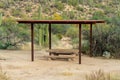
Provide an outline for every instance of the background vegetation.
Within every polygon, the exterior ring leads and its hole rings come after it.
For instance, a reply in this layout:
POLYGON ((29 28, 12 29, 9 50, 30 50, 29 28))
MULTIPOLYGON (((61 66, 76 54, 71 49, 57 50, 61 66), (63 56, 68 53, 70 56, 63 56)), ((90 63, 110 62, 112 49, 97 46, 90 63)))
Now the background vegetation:
MULTIPOLYGON (((112 56, 116 58, 120 58, 120 35, 119 37, 120 31, 120 27, 119 29, 120 23, 120 0, 71 0, 1 0, 0 3, 0 49, 19 49, 20 46, 30 41, 30 27, 25 27, 31 25, 22 25, 17 23, 16 20, 20 19, 29 20, 27 19, 42 20, 46 19, 55 20, 75 20, 73 19, 82 20, 90 20, 94 19, 96 20, 101 19, 106 21, 106 23, 104 24, 98 24, 94 25, 93 30, 93 44, 94 42, 93 49, 93 55, 96 56, 102 56, 105 51, 110 52, 112 56)), ((72 38, 72 43, 73 45, 78 43, 78 30, 77 25, 52 25, 52 33, 54 36, 55 34, 58 39, 55 38, 56 40, 61 39, 62 36, 68 36, 72 38)), ((42 49, 42 47, 47 47, 48 45, 48 29, 47 25, 35 25, 35 44, 39 45, 42 49)), ((87 54, 89 49, 88 41, 89 39, 89 25, 83 25, 83 43, 82 41, 83 49, 82 47, 83 52, 87 54)), ((74 48, 78 48, 76 45, 74 48)))

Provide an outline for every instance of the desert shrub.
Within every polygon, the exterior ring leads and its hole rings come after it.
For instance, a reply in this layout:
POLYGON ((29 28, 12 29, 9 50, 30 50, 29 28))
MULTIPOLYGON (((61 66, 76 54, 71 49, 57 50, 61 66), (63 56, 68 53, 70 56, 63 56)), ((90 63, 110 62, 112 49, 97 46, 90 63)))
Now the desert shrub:
POLYGON ((105 13, 102 11, 95 11, 93 14, 93 15, 92 19, 99 20, 97 19, 102 19, 102 20, 106 18, 105 13))
POLYGON ((61 38, 62 40, 62 34, 56 34, 56 35, 60 41, 61 38))
POLYGON ((108 37, 106 36, 107 37, 107 41, 105 42, 107 42, 105 46, 110 53, 111 51, 111 55, 115 57, 116 58, 120 58, 120 42, 119 44, 120 40, 120 36, 118 36, 120 33, 120 31, 119 26, 114 26, 109 30, 108 37))
POLYGON ((115 14, 115 9, 114 8, 110 6, 106 6, 105 9, 105 14, 112 17, 113 15, 114 12, 115 14))
POLYGON ((13 9, 12 11, 12 15, 17 17, 20 16, 18 17, 23 17, 24 14, 22 13, 21 9, 17 8, 19 9, 13 9))
POLYGON ((71 37, 73 40, 73 38, 77 38, 79 33, 78 29, 79 31, 78 27, 72 26, 70 27, 69 27, 66 33, 66 36, 71 37))
POLYGON ((76 38, 72 38, 72 44, 74 49, 78 49, 79 45, 78 42, 79 44, 79 38, 77 36, 76 38))
POLYGON ((75 19, 76 16, 74 11, 69 11, 69 19, 75 19))
POLYGON ((53 23, 52 28, 52 33, 55 34, 59 34, 64 35, 66 32, 69 26, 69 25, 60 24, 62 25, 58 24, 60 25, 54 25, 53 23))
POLYGON ((67 3, 68 0, 59 0, 62 1, 60 2, 67 3))
POLYGON ((64 4, 60 2, 55 2, 54 6, 59 10, 63 10, 64 8, 64 4))
POLYGON ((110 74, 105 74, 105 72, 101 70, 100 70, 93 72, 88 75, 86 75, 86 80, 111 80, 110 74))
POLYGON ((78 0, 73 0, 75 1, 71 0, 68 0, 68 4, 73 6, 77 6, 78 4, 78 0))
POLYGON ((99 71, 94 71, 89 74, 87 74, 85 78, 87 79, 85 80, 119 80, 120 78, 119 76, 118 78, 118 74, 115 74, 107 73, 102 70, 97 70, 99 71))
POLYGON ((41 4, 46 4, 46 1, 48 0, 39 0, 37 1, 41 4))
POLYGON ((78 42, 79 44, 79 37, 78 39, 79 35, 78 36, 79 32, 78 29, 79 31, 78 27, 76 27, 73 25, 69 27, 66 33, 66 36, 70 37, 72 41, 72 43, 71 43, 73 46, 73 48, 78 49, 79 45, 78 42))
POLYGON ((6 6, 2 1, 0 4, 0 8, 6 8, 6 6))
POLYGON ((78 6, 76 8, 78 11, 82 11, 83 13, 84 9, 85 8, 78 6))
POLYGON ((57 38, 59 37, 53 34, 52 35, 52 44, 57 45, 58 45, 59 38, 57 38))
POLYGON ((62 20, 64 18, 58 13, 54 13, 52 19, 55 20, 62 20))
POLYGON ((20 10, 16 9, 17 10, 13 10, 13 16, 19 16, 20 12, 20 10))
POLYGON ((27 27, 22 26, 24 25, 18 25, 22 27, 18 27, 14 19, 10 18, 6 18, 8 19, 4 19, 2 22, 2 25, 0 27, 0 34, 1 32, 0 37, 0 49, 7 49, 14 48, 14 49, 18 48, 19 45, 24 43, 25 41, 29 41, 30 39, 28 33, 29 35, 29 30, 28 32, 27 27))
POLYGON ((43 12, 49 14, 51 9, 49 8, 51 7, 47 7, 43 9, 43 12))
MULTIPOLYGON (((93 46, 92 50, 93 52, 93 56, 102 56, 105 51, 106 51, 110 52, 111 56, 113 56, 115 58, 120 58, 120 51, 119 53, 120 49, 120 42, 119 44, 120 40, 120 36, 117 36, 120 34, 120 30, 119 25, 120 27, 120 22, 119 22, 120 20, 120 16, 116 16, 116 15, 113 17, 107 17, 104 12, 100 11, 98 11, 94 13, 92 19, 102 19, 106 21, 106 23, 110 23, 108 24, 103 24, 105 25, 100 24, 94 25, 93 28, 93 39, 92 43, 93 41, 93 46)), ((87 29, 83 31, 83 35, 85 36, 84 38, 85 40, 89 40, 89 29, 88 31, 87 29)))
POLYGON ((85 54, 89 54, 89 44, 88 40, 82 40, 82 53, 85 54))
MULTIPOLYGON (((120 46, 120 42, 119 44, 120 38, 120 36, 117 36, 120 34, 120 30, 118 26, 103 25, 95 25, 93 28, 93 37, 92 35, 93 38, 93 42, 92 40, 93 44, 93 49, 92 49, 94 57, 95 56, 102 56, 103 54, 103 52, 107 51, 111 53, 111 55, 115 57, 116 58, 120 57, 120 52, 119 54, 120 46)), ((88 30, 87 30, 83 32, 83 34, 85 37, 84 38, 85 40, 89 40, 89 36, 88 32, 89 34, 88 30)))
POLYGON ((31 5, 27 5, 25 8, 26 12, 31 12, 32 10, 31 5))

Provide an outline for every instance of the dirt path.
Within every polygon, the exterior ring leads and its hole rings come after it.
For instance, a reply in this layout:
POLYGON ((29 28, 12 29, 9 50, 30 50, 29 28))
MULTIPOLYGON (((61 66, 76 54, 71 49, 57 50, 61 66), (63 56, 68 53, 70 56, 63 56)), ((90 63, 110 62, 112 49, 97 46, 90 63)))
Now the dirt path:
POLYGON ((0 60, 0 64, 2 67, 3 71, 7 73, 7 75, 11 77, 12 80, 84 80, 84 75, 87 73, 92 71, 101 69, 107 72, 120 72, 120 60, 116 60, 112 59, 108 60, 109 59, 92 58, 86 56, 82 56, 82 64, 80 65, 79 66, 77 56, 75 61, 69 61, 55 60, 49 61, 43 58, 43 55, 45 55, 49 54, 44 51, 35 51, 35 61, 33 62, 30 61, 30 51, 17 51, 1 50, 0 53, 0 55, 6 59, 7 60, 0 60))

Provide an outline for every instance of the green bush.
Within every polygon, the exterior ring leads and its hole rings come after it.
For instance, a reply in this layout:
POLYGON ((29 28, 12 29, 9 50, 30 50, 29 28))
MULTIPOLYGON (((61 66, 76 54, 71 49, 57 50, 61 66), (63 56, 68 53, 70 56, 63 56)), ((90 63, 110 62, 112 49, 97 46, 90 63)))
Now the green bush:
POLYGON ((43 9, 43 12, 47 14, 49 14, 51 10, 50 7, 47 7, 43 9))
MULTIPOLYGON (((93 39, 93 42, 92 40, 93 44, 93 49, 92 49, 94 57, 95 56, 102 56, 105 51, 106 51, 110 52, 112 56, 116 58, 120 58, 120 52, 119 54, 120 46, 120 42, 119 44, 120 40, 120 36, 117 36, 120 34, 120 30, 118 26, 111 26, 110 28, 110 25, 95 25, 93 28, 93 37, 92 35, 93 39)), ((89 40, 89 36, 90 37, 88 33, 90 33, 88 31, 84 31, 83 34, 83 35, 87 37, 84 37, 85 40, 89 40)))
POLYGON ((57 36, 53 34, 52 34, 51 38, 52 36, 52 44, 57 44, 58 45, 59 38, 57 37, 59 36, 57 36))
POLYGON ((2 8, 6 9, 7 7, 5 3, 1 2, 0 3, 0 8, 2 8))
POLYGON ((76 19, 74 18, 78 16, 76 16, 74 11, 69 11, 69 15, 68 13, 69 19, 73 20, 71 19, 76 19))
POLYGON ((70 37, 72 39, 72 43, 71 43, 73 46, 73 48, 78 49, 79 45, 78 42, 79 44, 79 37, 78 39, 79 34, 78 36, 79 32, 78 29, 79 31, 78 27, 76 27, 73 25, 69 27, 66 33, 66 36, 70 37))
POLYGON ((78 49, 79 47, 79 38, 77 36, 76 38, 72 38, 72 44, 74 49, 78 49))
POLYGON ((18 47, 19 45, 24 43, 25 41, 29 41, 30 40, 30 36, 28 34, 30 33, 27 27, 23 27, 22 25, 18 25, 20 26, 18 27, 14 19, 10 18, 6 18, 8 19, 4 19, 2 22, 2 25, 0 27, 0 34, 1 32, 0 37, 0 49, 14 49, 12 48, 17 49, 18 49, 18 47))
POLYGON ((61 38, 62 40, 62 34, 56 34, 56 35, 60 41, 61 38))
POLYGON ((102 11, 95 11, 93 14, 93 15, 92 19, 97 20, 102 19, 103 21, 106 17, 105 13, 102 11))
POLYGON ((64 9, 64 4, 60 2, 55 2, 54 6, 59 10, 60 10, 60 11, 64 9))
POLYGON ((25 7, 26 12, 31 12, 32 10, 31 5, 29 5, 25 7))
POLYGON ((79 6, 78 6, 75 8, 79 11, 83 12, 84 10, 84 8, 79 6))
POLYGON ((89 41, 87 40, 82 40, 82 53, 87 54, 89 54, 89 41))
MULTIPOLYGON (((109 24, 100 25, 102 24, 94 25, 93 30, 93 55, 96 56, 102 56, 105 51, 106 51, 110 52, 112 56, 116 58, 120 58, 120 52, 119 54, 120 47, 120 43, 119 45, 120 39, 120 37, 118 36, 120 33, 120 27, 119 29, 120 23, 120 16, 118 16, 114 14, 114 17, 112 13, 110 18, 109 16, 110 16, 109 14, 105 15, 107 13, 102 11, 101 11, 98 11, 94 12, 92 19, 95 20, 101 19, 107 21, 105 22, 109 24)), ((85 30, 83 34, 84 34, 85 37, 86 35, 85 40, 89 40, 89 30, 85 30)))
POLYGON ((69 25, 59 24, 57 25, 53 24, 52 27, 52 33, 55 34, 59 34, 57 33, 64 35, 69 27, 69 25))
POLYGON ((73 0, 75 1, 71 0, 68 0, 68 4, 73 6, 77 6, 78 4, 78 0, 73 0))
POLYGON ((72 26, 70 27, 69 27, 66 33, 66 36, 71 37, 73 40, 73 38, 77 38, 79 33, 78 29, 79 31, 78 27, 72 26))
POLYGON ((15 16, 19 17, 17 16, 21 17, 23 14, 21 11, 21 9, 13 9, 12 11, 12 15, 15 16))

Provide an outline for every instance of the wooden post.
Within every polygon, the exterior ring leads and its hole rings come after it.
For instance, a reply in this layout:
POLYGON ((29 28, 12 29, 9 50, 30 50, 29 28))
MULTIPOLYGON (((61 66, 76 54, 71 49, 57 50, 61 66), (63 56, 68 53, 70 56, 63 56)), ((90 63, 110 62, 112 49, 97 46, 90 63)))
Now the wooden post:
POLYGON ((34 61, 34 27, 32 26, 34 26, 32 22, 31 25, 31 61, 34 61))
POLYGON ((79 24, 79 64, 81 64, 81 30, 82 32, 81 28, 81 24, 79 24))
MULTIPOLYGON (((49 49, 51 49, 51 23, 49 23, 49 49)), ((51 53, 48 54, 51 55, 51 53)))
POLYGON ((90 51, 89 56, 92 57, 93 56, 92 53, 92 24, 90 24, 90 51))

